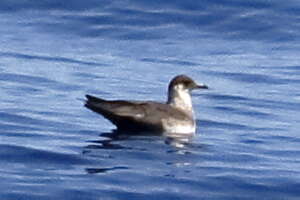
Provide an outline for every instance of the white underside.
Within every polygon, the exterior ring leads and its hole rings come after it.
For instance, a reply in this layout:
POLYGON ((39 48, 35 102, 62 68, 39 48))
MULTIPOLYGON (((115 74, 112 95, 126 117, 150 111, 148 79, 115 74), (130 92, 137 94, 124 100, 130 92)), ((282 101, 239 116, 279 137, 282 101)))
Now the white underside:
POLYGON ((185 112, 189 117, 189 119, 183 120, 179 120, 174 117, 167 120, 167 119, 162 121, 165 132, 173 134, 194 134, 196 130, 196 127, 194 119, 194 115, 192 105, 192 101, 191 96, 189 90, 185 88, 182 84, 180 84, 175 86, 173 90, 169 92, 168 104, 172 106, 176 109, 179 109, 185 112))
POLYGON ((185 123, 181 122, 169 121, 163 120, 163 124, 164 130, 166 133, 175 134, 194 134, 196 130, 196 127, 194 122, 187 122, 185 123))

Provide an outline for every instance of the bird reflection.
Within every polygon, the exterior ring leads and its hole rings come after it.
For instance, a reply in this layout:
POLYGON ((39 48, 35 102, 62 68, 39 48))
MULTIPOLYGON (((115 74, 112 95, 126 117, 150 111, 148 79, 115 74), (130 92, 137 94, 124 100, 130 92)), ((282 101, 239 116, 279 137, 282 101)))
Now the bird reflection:
POLYGON ((138 134, 132 134, 127 132, 116 130, 111 131, 113 132, 109 132, 101 133, 100 135, 101 139, 92 141, 87 141, 93 144, 91 144, 86 146, 86 149, 107 149, 111 150, 124 149, 134 149, 131 147, 127 147, 122 145, 118 143, 119 141, 132 140, 149 140, 154 139, 154 140, 158 138, 164 140, 165 144, 178 148, 183 148, 190 144, 194 137, 190 135, 185 136, 185 135, 179 133, 177 134, 174 133, 170 134, 167 133, 161 136, 157 136, 157 134, 156 133, 152 135, 148 133, 150 132, 144 133, 142 132, 138 134))
POLYGON ((106 173, 111 172, 109 171, 122 170, 126 170, 130 169, 127 167, 121 166, 119 167, 103 168, 87 168, 85 169, 87 173, 91 174, 106 173))
POLYGON ((166 165, 170 165, 178 167, 187 167, 189 163, 186 159, 189 159, 193 145, 191 142, 194 138, 190 136, 186 137, 182 134, 165 134, 161 136, 145 134, 141 133, 137 134, 130 134, 127 132, 122 132, 115 130, 111 132, 107 132, 99 134, 99 139, 90 141, 86 141, 90 144, 84 148, 83 154, 87 154, 89 157, 93 158, 101 159, 101 166, 95 167, 86 168, 85 171, 90 174, 103 174, 110 173, 122 170, 130 170, 131 168, 126 161, 124 164, 118 162, 114 164, 114 161, 120 154, 128 152, 146 152, 141 155, 153 154, 151 153, 162 155, 170 155, 168 160, 164 162, 166 165), (165 144, 172 148, 165 148, 160 144, 165 144), (183 156, 179 161, 177 156, 183 156), (116 150, 116 155, 112 152, 116 150), (100 154, 97 150, 101 150, 100 154), (112 164, 107 165, 107 162, 112 164), (174 156, 176 156, 174 161, 174 156), (153 149, 153 145, 155 146, 153 149))
POLYGON ((86 153, 88 148, 90 150, 93 149, 105 149, 110 150, 125 149, 129 149, 129 148, 113 142, 117 141, 126 140, 129 136, 119 134, 117 131, 113 131, 111 132, 107 132, 100 134, 101 139, 97 140, 89 141, 87 141, 93 144, 88 145, 85 147, 86 151, 85 151, 86 153))
POLYGON ((191 143, 194 137, 190 135, 188 135, 186 136, 179 133, 177 134, 173 133, 171 134, 166 134, 165 139, 165 143, 174 147, 180 148, 184 148, 185 147, 191 143))

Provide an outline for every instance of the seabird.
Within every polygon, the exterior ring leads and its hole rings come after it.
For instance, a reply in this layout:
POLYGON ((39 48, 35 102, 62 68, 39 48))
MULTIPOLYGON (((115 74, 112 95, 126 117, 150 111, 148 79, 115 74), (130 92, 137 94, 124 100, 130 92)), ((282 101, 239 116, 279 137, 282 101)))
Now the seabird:
POLYGON ((195 133, 196 127, 195 119, 190 91, 194 89, 207 89, 208 87, 203 84, 198 84, 189 77, 185 75, 179 75, 174 77, 169 84, 168 91, 168 98, 166 103, 162 103, 151 101, 136 101, 114 100, 106 100, 96 97, 90 95, 86 95, 85 107, 95 112, 100 114, 110 121, 116 126, 118 131, 125 131, 130 133, 143 132, 174 134, 190 135, 195 133))

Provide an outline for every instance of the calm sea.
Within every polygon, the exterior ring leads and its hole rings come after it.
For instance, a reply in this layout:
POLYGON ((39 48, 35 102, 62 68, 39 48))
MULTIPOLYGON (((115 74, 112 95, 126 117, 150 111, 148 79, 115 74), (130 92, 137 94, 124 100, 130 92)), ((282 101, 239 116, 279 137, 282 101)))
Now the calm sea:
POLYGON ((122 0, 71 0, 67 1, 55 0, 34 1, 6 0, 0 2, 0 174, 0 200, 50 200, 54 199, 75 200, 129 200, 226 199, 230 200, 239 199, 298 200, 300 196, 300 56, 300 2, 296 0, 275 1, 247 0, 172 0, 122 0), (114 126, 106 120, 83 107, 84 95, 88 93, 108 99, 127 99, 165 101, 168 82, 174 75, 187 74, 197 81, 208 85, 211 90, 195 92, 193 98, 197 121, 197 134, 190 143, 181 148, 171 145, 162 138, 151 136, 120 138, 112 138, 114 126))

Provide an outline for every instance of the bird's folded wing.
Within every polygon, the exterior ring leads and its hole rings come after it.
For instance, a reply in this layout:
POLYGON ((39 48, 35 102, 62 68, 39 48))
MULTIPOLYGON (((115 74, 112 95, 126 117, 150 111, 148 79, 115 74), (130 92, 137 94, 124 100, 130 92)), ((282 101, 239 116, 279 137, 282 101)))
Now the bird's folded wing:
POLYGON ((141 104, 139 102, 119 101, 109 101, 88 95, 86 95, 87 99, 85 106, 93 111, 103 115, 112 115, 121 117, 125 117, 140 118, 144 117, 146 113, 142 106, 137 106, 141 104))
POLYGON ((156 124, 160 123, 163 118, 167 118, 171 117, 178 120, 187 120, 189 116, 179 110, 175 109, 168 105, 150 101, 140 102, 142 101, 109 101, 88 95, 87 96, 87 100, 85 106, 90 109, 102 115, 110 120, 114 123, 118 123, 122 119, 130 120, 136 122, 148 124, 156 124))

